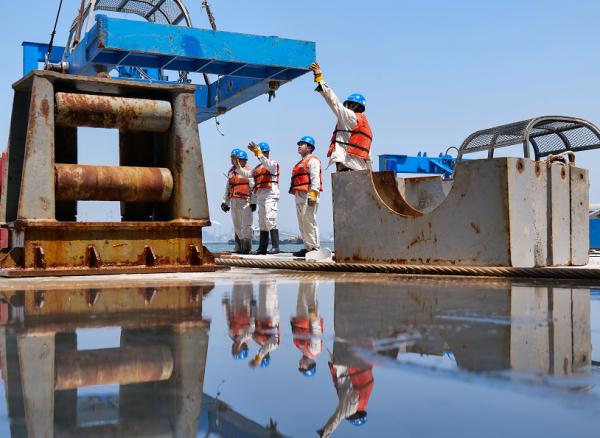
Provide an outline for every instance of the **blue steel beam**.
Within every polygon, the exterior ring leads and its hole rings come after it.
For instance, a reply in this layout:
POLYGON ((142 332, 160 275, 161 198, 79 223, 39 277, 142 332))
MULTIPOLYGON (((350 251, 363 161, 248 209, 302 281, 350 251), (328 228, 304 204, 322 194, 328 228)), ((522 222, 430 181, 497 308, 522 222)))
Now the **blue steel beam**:
MULTIPOLYGON (((82 41, 66 60, 69 65, 69 74, 96 75, 99 66, 105 66, 108 70, 117 69, 121 79, 142 80, 134 75, 125 75, 129 67, 142 67, 156 80, 159 70, 167 70, 215 74, 221 77, 208 87, 198 84, 196 98, 198 109, 197 119, 199 123, 226 112, 246 102, 276 89, 285 83, 305 74, 316 55, 315 43, 304 41, 200 29, 113 18, 98 14, 95 26, 85 35, 82 41)), ((44 59, 46 44, 24 43, 24 74, 37 68, 44 59)), ((49 61, 56 63, 61 60, 64 48, 54 47, 49 61)))
MULTIPOLYGON (((26 76, 30 72, 34 70, 38 70, 40 66, 39 64, 45 61, 45 57, 48 47, 48 43, 22 42, 23 52, 23 76, 26 76)), ((53 46, 49 59, 51 63, 57 63, 61 61, 65 47, 53 46)))
POLYGON ((213 74, 268 79, 287 70, 296 70, 306 73, 310 65, 315 59, 315 43, 311 42, 279 38, 192 28, 113 18, 98 14, 96 24, 88 33, 69 58, 71 74, 95 74, 94 65, 121 65, 213 74))
POLYGON ((316 56, 315 43, 304 41, 200 29, 112 18, 98 14, 95 26, 91 29, 68 59, 70 74, 95 75, 99 64, 110 69, 114 67, 140 67, 152 70, 158 69, 212 74, 222 76, 219 80, 212 83, 209 87, 199 86, 196 95, 198 107, 197 119, 199 123, 226 112, 246 102, 275 89, 285 83, 305 74, 316 56))

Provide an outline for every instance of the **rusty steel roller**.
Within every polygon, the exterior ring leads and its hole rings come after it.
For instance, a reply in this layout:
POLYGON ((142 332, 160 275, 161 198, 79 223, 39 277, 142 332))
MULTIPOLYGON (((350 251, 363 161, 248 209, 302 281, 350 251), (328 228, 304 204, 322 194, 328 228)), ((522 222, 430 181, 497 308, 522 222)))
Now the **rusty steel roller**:
POLYGON ((172 375, 174 363, 173 355, 169 347, 165 345, 155 345, 151 346, 144 346, 111 348, 92 350, 56 352, 55 389, 60 390, 98 385, 117 384, 125 385, 126 384, 168 380, 172 375))
POLYGON ((170 128, 172 117, 172 110, 171 103, 167 101, 124 97, 58 92, 55 97, 56 106, 55 121, 58 125, 76 127, 114 128, 137 131, 165 132, 170 128))
POLYGON ((173 191, 173 178, 170 170, 166 168, 118 166, 100 166, 69 164, 55 164, 56 186, 56 200, 61 201, 112 201, 135 202, 165 202, 170 199, 173 191))

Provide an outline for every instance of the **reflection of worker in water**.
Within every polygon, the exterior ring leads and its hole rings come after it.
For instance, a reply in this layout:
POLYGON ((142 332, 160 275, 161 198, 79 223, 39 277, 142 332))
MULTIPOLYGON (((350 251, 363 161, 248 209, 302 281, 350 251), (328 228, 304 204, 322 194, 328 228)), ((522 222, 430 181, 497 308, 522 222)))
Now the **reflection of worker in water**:
POLYGON ((316 372, 316 360, 322 350, 322 338, 324 327, 324 323, 323 319, 319 314, 316 287, 316 282, 300 282, 297 300, 297 305, 296 316, 291 318, 291 325, 293 337, 293 341, 296 347, 302 352, 302 356, 299 362, 299 370, 305 377, 312 377, 316 372))
POLYGON ((246 152, 240 149, 233 149, 231 153, 231 160, 232 166, 228 173, 228 177, 221 209, 225 212, 231 211, 234 228, 236 245, 235 252, 239 252, 243 254, 249 254, 252 246, 252 213, 256 210, 256 205, 250 200, 254 182, 252 178, 246 178, 241 176, 236 172, 236 168, 243 168, 249 171, 251 170, 247 164, 248 157, 246 152))
POLYGON ((336 171, 359 170, 369 170, 370 153, 372 138, 372 132, 367 118, 364 114, 366 106, 366 101, 363 95, 358 93, 351 94, 342 104, 332 89, 324 82, 319 64, 313 63, 310 67, 314 74, 314 80, 318 85, 316 89, 323 97, 336 116, 337 122, 328 152, 329 164, 336 163, 336 171))
POLYGON ((226 296, 223 300, 223 304, 228 323, 230 337, 233 341, 231 351, 233 359, 242 360, 248 357, 249 344, 252 339, 255 327, 255 321, 254 317, 255 311, 255 301, 253 295, 253 288, 251 283, 234 283, 231 297, 226 296))
POLYGON ((374 380, 372 372, 372 366, 366 364, 360 365, 358 363, 350 365, 338 363, 335 358, 336 343, 334 346, 334 353, 329 364, 330 370, 339 401, 335 411, 324 426, 316 432, 322 437, 329 437, 338 426, 341 421, 345 419, 355 426, 360 426, 366 423, 367 419, 367 410, 368 404, 374 384, 374 380))
POLYGON ((270 363, 271 353, 279 347, 280 341, 280 317, 278 301, 277 283, 273 280, 268 281, 261 281, 259 285, 259 293, 257 310, 256 314, 255 329, 253 337, 255 341, 260 347, 256 355, 249 363, 250 367, 254 368, 258 366, 265 369, 270 363))

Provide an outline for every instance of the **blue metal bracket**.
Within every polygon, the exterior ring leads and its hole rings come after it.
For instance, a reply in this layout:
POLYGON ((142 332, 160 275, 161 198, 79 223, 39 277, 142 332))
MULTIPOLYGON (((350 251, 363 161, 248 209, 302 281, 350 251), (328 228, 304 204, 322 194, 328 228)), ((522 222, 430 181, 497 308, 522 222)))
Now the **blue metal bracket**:
POLYGON ((440 153, 438 157, 428 157, 426 152, 422 154, 419 152, 417 156, 397 155, 379 155, 379 167, 380 171, 389 170, 399 173, 428 174, 440 174, 446 179, 450 178, 454 170, 455 164, 455 158, 447 154, 440 153))
MULTIPOLYGON (((308 72, 309 67, 316 57, 316 46, 313 42, 193 28, 114 18, 103 15, 96 15, 96 23, 66 60, 69 65, 68 73, 80 75, 95 75, 100 70, 118 70, 120 79, 143 80, 126 67, 142 67, 154 81, 159 78, 158 71, 177 71, 218 75, 220 79, 209 86, 199 85, 196 97, 198 108, 198 123, 221 114, 256 97, 277 89, 282 85, 308 72)), ((32 43, 24 43, 24 74, 37 68, 39 62, 43 62, 47 45, 32 43)), ((50 58, 53 63, 61 60, 64 48, 54 47, 50 58)))

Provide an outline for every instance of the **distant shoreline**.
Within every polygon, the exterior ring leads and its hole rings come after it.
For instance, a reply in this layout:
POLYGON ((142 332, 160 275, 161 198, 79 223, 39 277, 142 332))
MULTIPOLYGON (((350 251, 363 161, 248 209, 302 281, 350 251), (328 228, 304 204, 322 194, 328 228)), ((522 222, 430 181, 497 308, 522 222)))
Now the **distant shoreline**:
MULTIPOLYGON (((203 244, 229 244, 229 242, 227 241, 203 241, 203 244)), ((321 241, 321 243, 325 243, 329 244, 334 242, 332 241, 321 241)))

